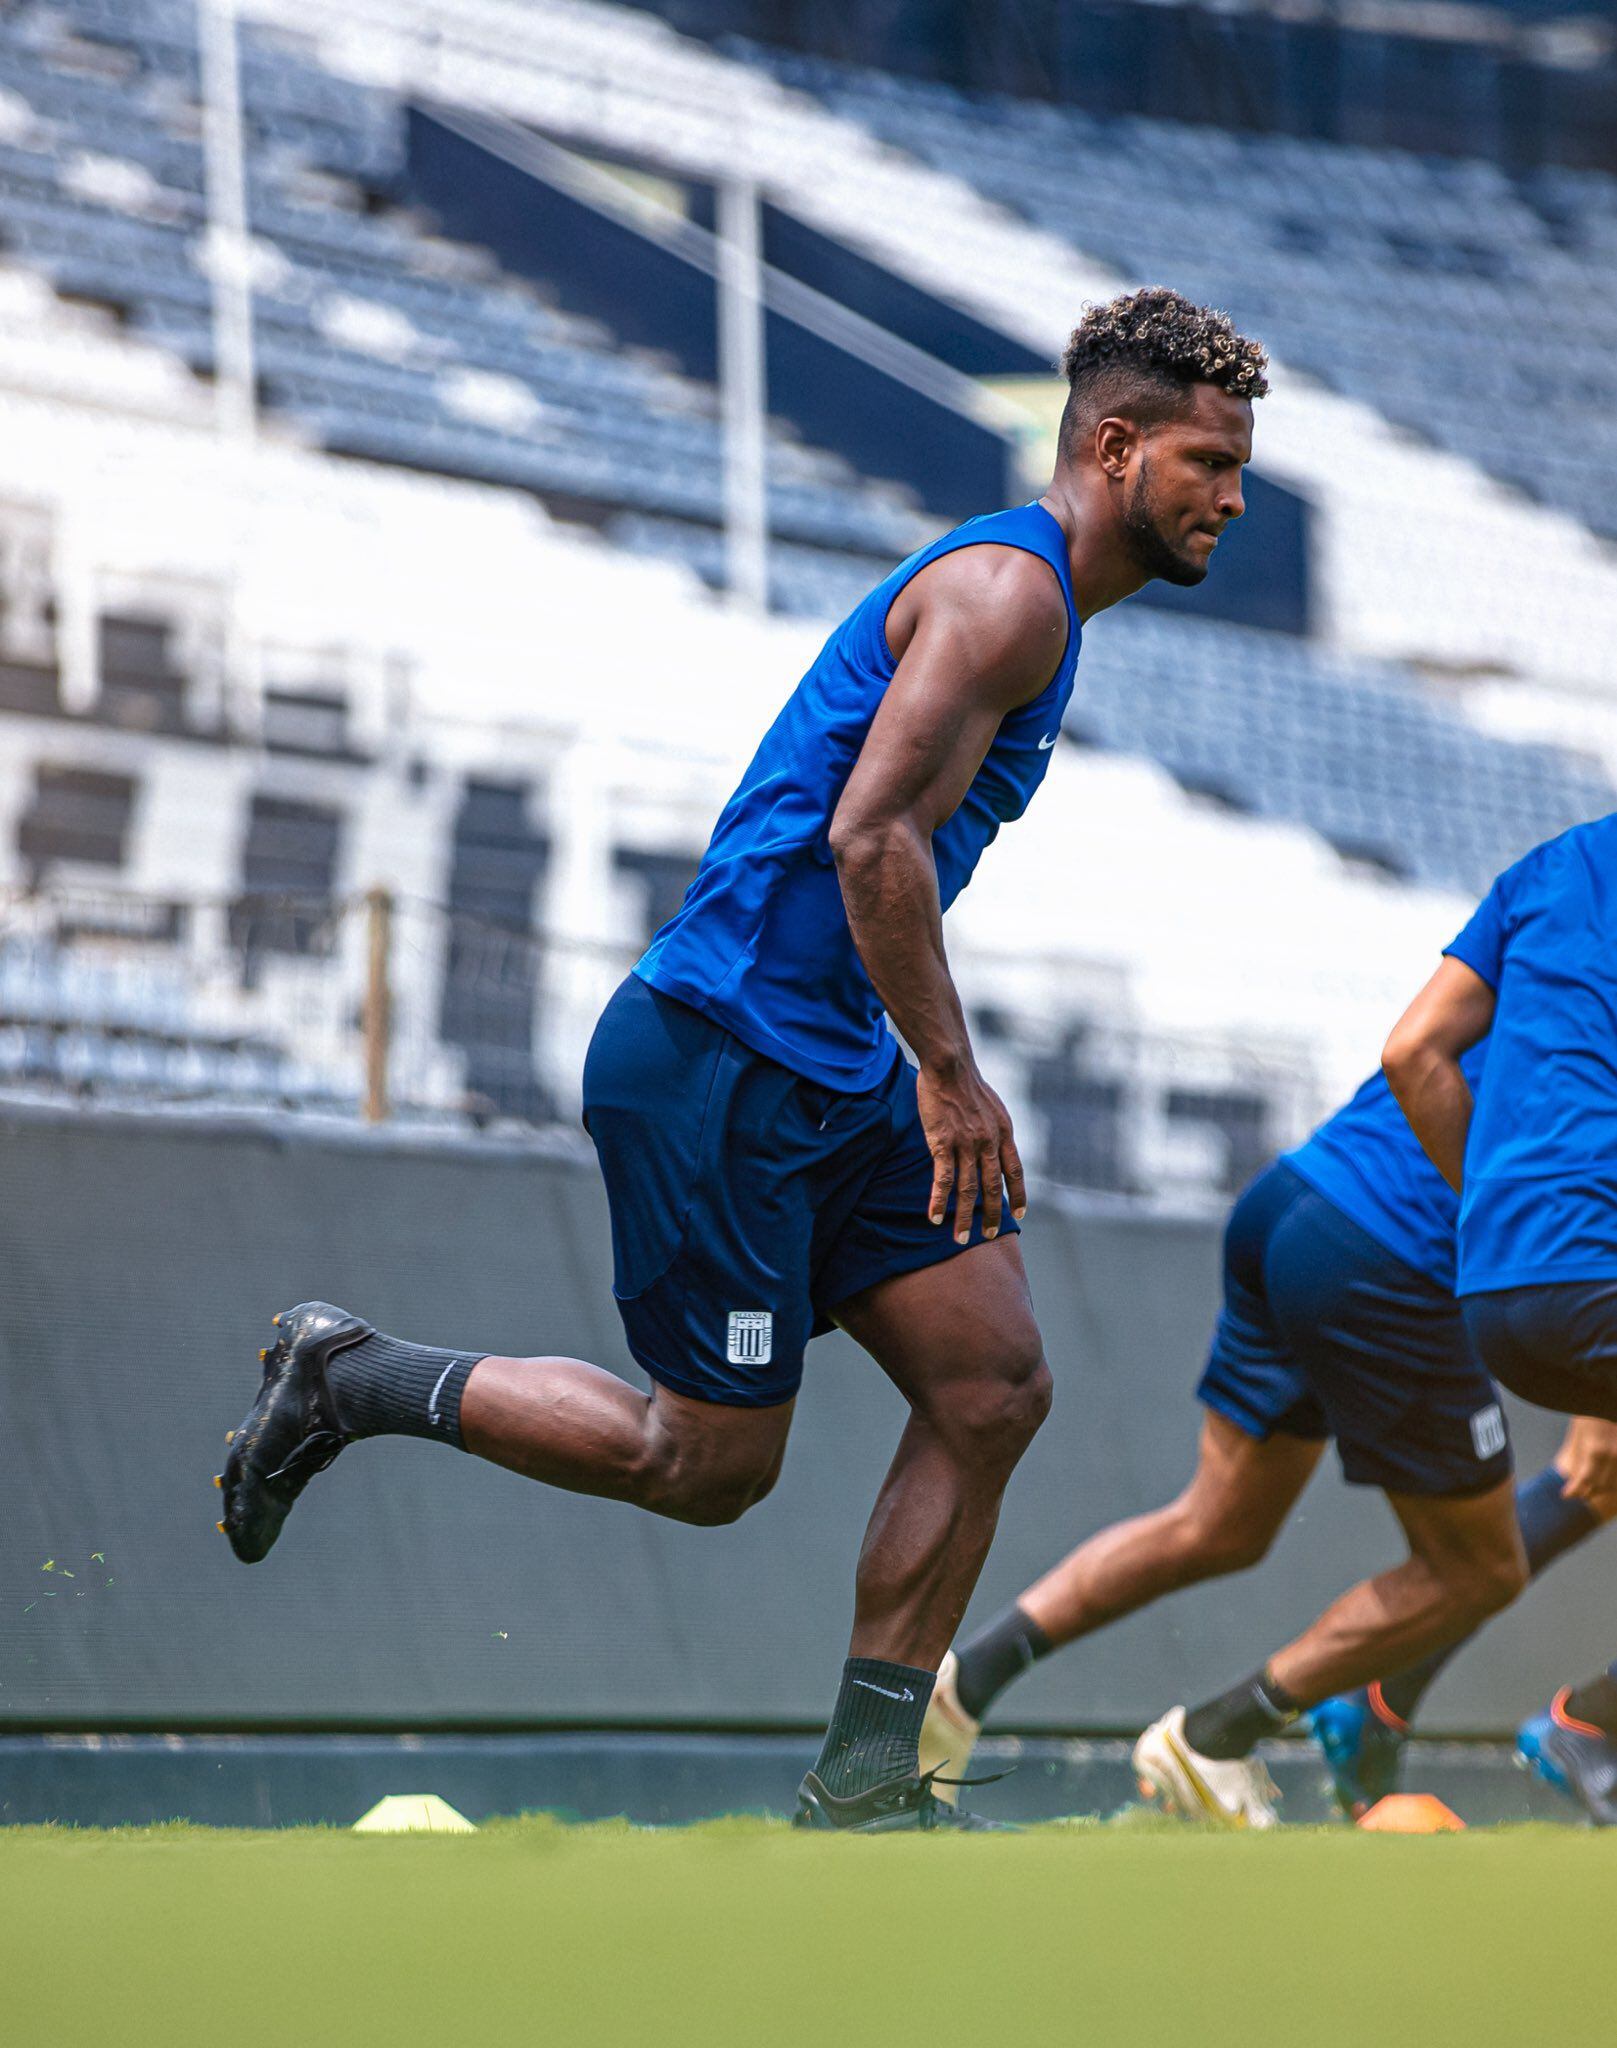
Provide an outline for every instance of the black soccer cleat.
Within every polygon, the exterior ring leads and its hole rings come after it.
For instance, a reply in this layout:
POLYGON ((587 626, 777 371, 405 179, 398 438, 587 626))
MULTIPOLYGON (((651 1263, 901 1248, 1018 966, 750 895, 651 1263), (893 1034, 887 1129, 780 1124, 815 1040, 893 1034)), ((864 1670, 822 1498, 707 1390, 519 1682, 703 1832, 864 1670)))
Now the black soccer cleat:
POLYGON ((229 1437, 230 1448, 222 1478, 225 1516, 219 1525, 241 1562, 259 1562, 274 1545, 285 1519, 308 1481, 332 1462, 348 1441, 327 1380, 327 1366, 333 1354, 373 1334, 372 1326, 332 1304, 307 1301, 274 1317, 279 1334, 262 1356, 264 1371, 257 1397, 242 1424, 229 1437))
POLYGON ((886 1781, 861 1793, 842 1798, 831 1794, 812 1770, 801 1781, 793 1824, 797 1828, 851 1832, 879 1832, 908 1830, 1019 1831, 1013 1823, 994 1821, 945 1803, 932 1790, 936 1772, 886 1781))

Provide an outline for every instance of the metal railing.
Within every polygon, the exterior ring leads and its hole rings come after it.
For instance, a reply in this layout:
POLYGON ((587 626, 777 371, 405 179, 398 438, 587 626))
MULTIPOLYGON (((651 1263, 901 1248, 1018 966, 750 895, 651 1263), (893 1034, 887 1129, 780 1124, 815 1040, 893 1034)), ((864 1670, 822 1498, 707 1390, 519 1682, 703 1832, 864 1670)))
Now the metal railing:
MULTIPOLYGON (((0 895, 0 1089, 76 1099, 184 1107, 253 1107, 379 1123, 392 1119, 478 1130, 576 1129, 581 1069, 592 1028, 638 947, 555 939, 458 906, 422 901, 379 886, 348 896, 252 895, 186 900, 60 887, 0 895)), ((984 1068, 1010 1105, 1029 1166, 1051 1178, 1125 1197, 1192 1199, 1225 1193, 1275 1148, 1302 1135, 1322 1108, 1312 1062, 1296 1042, 1150 1029, 1133 1019, 1106 972, 1084 977, 1047 961, 1018 985, 1007 963, 964 956, 958 966, 984 1068), (974 989, 992 987, 1002 1000, 992 1012, 974 1001, 974 989)))

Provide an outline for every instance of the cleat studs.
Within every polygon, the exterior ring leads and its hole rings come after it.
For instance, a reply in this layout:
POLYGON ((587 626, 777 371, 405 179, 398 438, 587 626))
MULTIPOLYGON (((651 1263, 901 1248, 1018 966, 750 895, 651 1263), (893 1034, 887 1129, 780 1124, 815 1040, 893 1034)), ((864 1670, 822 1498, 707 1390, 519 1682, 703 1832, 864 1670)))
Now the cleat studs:
POLYGON ((233 1443, 236 1432, 232 1430, 226 1433, 225 1440, 227 1447, 233 1443))
POLYGON ((216 1474, 213 1479, 213 1483, 216 1489, 222 1490, 224 1483, 222 1475, 216 1474))
POLYGON ((278 1312, 276 1315, 272 1317, 272 1324, 278 1328, 282 1319, 278 1312))
POLYGON ((268 1357, 268 1348, 259 1348, 258 1357, 260 1363, 266 1362, 268 1357))
POLYGON ((224 1520, 219 1520, 215 1526, 219 1533, 226 1533, 226 1526, 224 1520))

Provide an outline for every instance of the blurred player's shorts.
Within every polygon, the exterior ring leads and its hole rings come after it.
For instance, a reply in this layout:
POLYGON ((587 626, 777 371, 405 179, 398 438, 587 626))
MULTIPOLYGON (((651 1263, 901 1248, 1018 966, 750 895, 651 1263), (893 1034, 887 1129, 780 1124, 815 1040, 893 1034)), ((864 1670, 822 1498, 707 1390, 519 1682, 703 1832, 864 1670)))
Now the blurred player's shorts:
POLYGON ((1617 1280, 1566 1282, 1469 1295, 1463 1302, 1465 1322, 1477 1352, 1497 1381, 1529 1403, 1570 1414, 1584 1414, 1617 1421, 1617 1280))

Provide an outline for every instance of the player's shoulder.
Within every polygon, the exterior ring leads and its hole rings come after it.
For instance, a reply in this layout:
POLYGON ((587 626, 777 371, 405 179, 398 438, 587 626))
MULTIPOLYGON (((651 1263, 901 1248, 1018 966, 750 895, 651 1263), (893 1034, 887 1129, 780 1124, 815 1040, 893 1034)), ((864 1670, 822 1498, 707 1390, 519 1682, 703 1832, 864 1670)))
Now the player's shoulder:
POLYGON ((938 557, 923 573, 933 592, 1018 622, 1023 628, 1032 623, 1067 624, 1067 600, 1055 565, 1044 555, 1010 541, 985 537, 938 557))
POLYGON ((937 558, 915 577, 907 592, 905 639, 924 620, 969 653, 973 668, 1012 684, 1043 688, 1061 660, 1070 629, 1066 598, 1056 570, 1047 558, 1015 545, 985 539, 937 558))
POLYGON ((1617 858, 1617 812, 1602 818, 1578 823, 1533 847, 1497 877, 1493 892, 1507 910, 1546 893, 1555 894, 1568 887, 1576 891, 1591 873, 1609 872, 1617 858))

